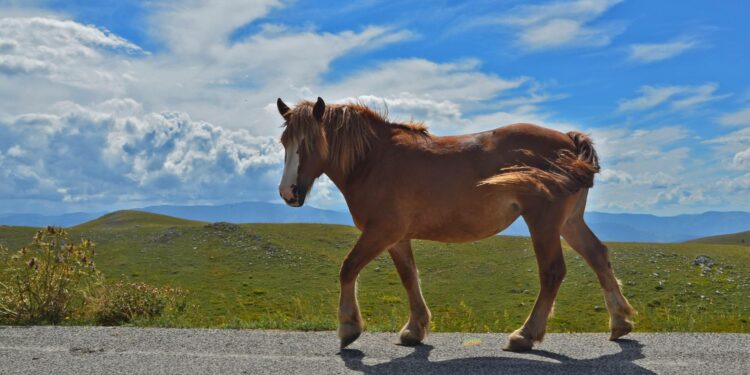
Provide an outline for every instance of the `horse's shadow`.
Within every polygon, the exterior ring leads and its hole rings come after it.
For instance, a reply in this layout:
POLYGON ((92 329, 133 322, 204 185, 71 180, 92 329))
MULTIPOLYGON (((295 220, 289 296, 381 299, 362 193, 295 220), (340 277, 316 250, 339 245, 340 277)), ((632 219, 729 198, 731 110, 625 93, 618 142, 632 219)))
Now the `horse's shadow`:
POLYGON ((554 361, 537 360, 517 357, 478 357, 454 359, 441 361, 430 361, 429 356, 434 347, 429 345, 420 345, 415 348, 414 352, 404 357, 394 359, 388 362, 374 365, 368 365, 362 362, 365 355, 362 351, 354 349, 345 349, 339 353, 347 368, 367 374, 390 374, 413 373, 447 374, 476 373, 572 374, 598 374, 607 373, 630 374, 656 374, 651 371, 637 365, 634 361, 645 357, 642 353, 643 345, 635 340, 617 340, 621 350, 619 353, 605 355, 595 358, 581 360, 543 350, 533 350, 528 353, 554 361))

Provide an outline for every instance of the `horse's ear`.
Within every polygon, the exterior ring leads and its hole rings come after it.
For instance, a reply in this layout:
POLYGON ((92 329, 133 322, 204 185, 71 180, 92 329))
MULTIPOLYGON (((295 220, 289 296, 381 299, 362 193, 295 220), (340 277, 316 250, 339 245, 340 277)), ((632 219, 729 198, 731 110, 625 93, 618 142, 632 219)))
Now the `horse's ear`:
POLYGON ((279 112, 282 116, 286 118, 287 115, 290 110, 289 107, 285 104, 281 98, 278 98, 277 101, 277 107, 279 112))
POLYGON ((322 121, 325 110, 325 103, 321 97, 318 97, 317 101, 314 106, 313 111, 313 115, 317 121, 322 121))

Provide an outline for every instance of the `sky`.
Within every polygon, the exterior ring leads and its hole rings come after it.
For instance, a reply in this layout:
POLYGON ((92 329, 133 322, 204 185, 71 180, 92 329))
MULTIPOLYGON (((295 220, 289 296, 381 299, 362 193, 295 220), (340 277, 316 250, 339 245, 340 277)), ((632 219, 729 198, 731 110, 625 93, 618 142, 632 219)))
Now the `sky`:
MULTIPOLYGON (((589 197, 588 210, 672 215, 708 211, 750 211, 750 5, 745 1, 651 1, 621 0, 503 1, 325 1, 249 0, 195 1, 111 0, 87 1, 0 0, 0 213, 57 213, 111 210, 161 204, 217 204, 254 200, 281 203, 277 191, 284 151, 278 140, 283 120, 275 110, 277 96, 290 103, 322 96, 328 103, 362 101, 376 108, 388 107, 390 120, 423 120, 436 135, 478 132, 517 122, 530 122, 560 130, 582 130, 594 138, 603 168, 589 197)), ((316 183, 307 205, 345 211, 343 197, 325 176, 316 183)))

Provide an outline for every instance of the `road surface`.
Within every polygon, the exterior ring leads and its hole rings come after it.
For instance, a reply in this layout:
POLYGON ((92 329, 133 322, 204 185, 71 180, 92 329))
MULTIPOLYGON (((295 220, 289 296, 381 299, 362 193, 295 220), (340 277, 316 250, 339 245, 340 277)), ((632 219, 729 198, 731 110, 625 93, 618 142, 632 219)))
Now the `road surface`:
POLYGON ((532 374, 708 374, 750 374, 750 334, 630 334, 626 340, 609 342, 605 333, 572 334, 549 334, 543 343, 531 352, 520 354, 500 351, 508 334, 433 333, 424 344, 415 348, 396 345, 397 333, 366 333, 346 350, 339 351, 335 332, 300 332, 243 330, 109 328, 105 327, 0 327, 0 374, 167 374, 218 373, 225 374, 354 373, 377 374, 426 373, 435 374, 515 373, 532 374))

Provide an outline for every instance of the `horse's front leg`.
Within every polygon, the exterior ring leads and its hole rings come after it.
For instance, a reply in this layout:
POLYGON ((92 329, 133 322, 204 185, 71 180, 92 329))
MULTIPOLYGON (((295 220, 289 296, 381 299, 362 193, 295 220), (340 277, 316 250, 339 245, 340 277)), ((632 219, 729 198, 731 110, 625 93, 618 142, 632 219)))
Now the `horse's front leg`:
POLYGON ((359 337, 363 329, 363 322, 358 305, 356 291, 356 280, 361 270, 371 261, 386 249, 398 242, 399 238, 392 233, 387 231, 369 230, 365 229, 354 247, 345 258, 340 270, 340 296, 338 316, 339 320, 338 334, 342 350, 359 337))
POLYGON ((422 342, 428 333, 431 315, 422 295, 418 273, 413 254, 410 240, 404 240, 392 247, 389 252, 397 270, 407 294, 410 308, 410 319, 400 332, 400 340, 402 345, 413 346, 422 342))

